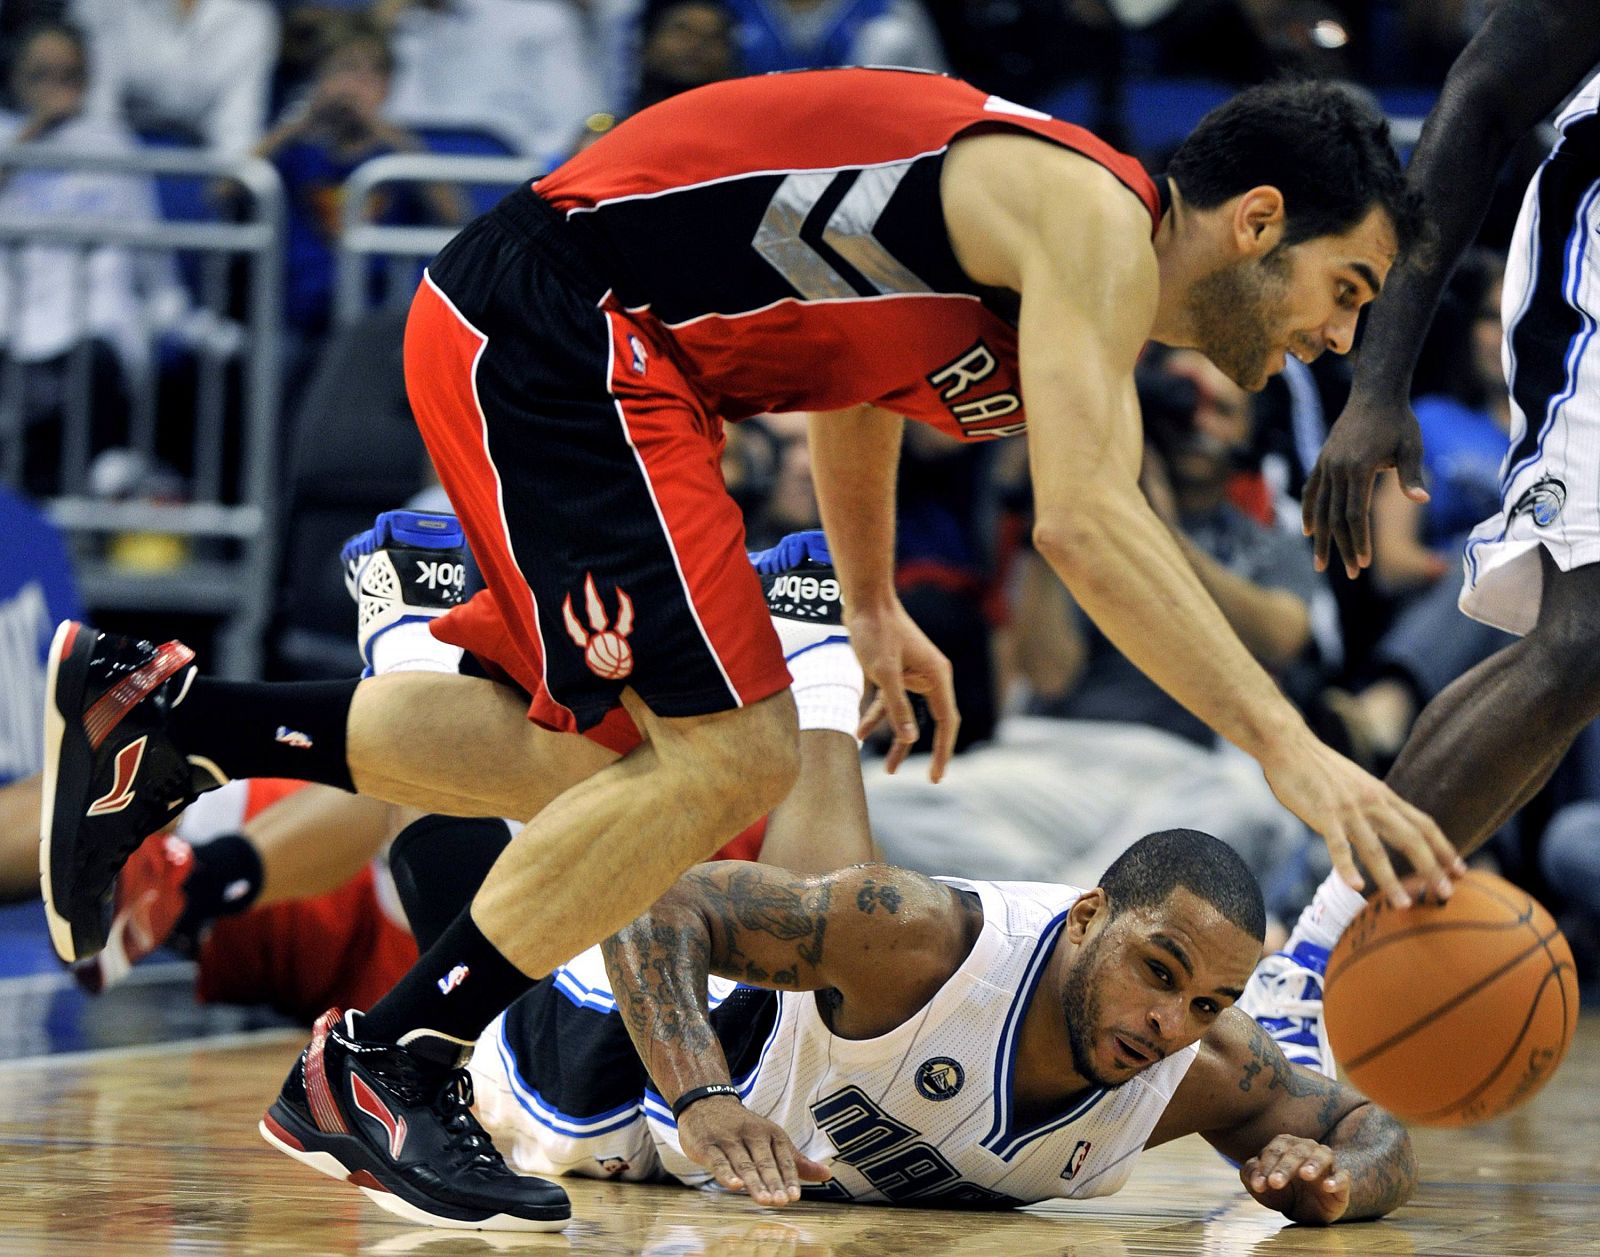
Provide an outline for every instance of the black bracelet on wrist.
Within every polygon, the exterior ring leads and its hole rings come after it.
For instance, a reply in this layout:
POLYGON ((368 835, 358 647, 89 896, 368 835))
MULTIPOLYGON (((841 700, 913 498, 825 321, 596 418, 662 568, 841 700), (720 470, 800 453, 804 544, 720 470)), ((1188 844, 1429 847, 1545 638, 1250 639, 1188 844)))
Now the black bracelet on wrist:
POLYGON ((673 1120, 678 1120, 687 1108, 698 1101, 712 1096, 725 1095, 737 1098, 738 1093, 735 1087, 726 1083, 716 1083, 693 1088, 680 1095, 672 1105, 673 1120))

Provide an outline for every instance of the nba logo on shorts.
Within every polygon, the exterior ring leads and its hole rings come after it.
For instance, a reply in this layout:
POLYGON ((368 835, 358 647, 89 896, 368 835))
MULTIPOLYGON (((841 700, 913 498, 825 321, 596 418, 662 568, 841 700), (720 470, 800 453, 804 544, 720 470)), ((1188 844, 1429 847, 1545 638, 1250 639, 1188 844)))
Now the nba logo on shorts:
POLYGON ((1092 1145, 1091 1141, 1079 1140, 1076 1144, 1065 1168, 1060 1177, 1064 1180, 1071 1180, 1079 1172, 1087 1158, 1092 1145))

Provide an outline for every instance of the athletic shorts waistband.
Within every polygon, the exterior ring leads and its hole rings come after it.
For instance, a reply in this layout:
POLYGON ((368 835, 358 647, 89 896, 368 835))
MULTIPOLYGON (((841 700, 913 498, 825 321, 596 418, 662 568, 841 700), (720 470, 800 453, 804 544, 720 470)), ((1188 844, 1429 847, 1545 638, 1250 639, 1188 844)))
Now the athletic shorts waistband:
POLYGON ((612 286, 606 279, 606 269, 592 244, 567 219, 565 215, 539 195, 531 185, 524 185, 505 196, 490 212, 491 217, 531 243, 543 257, 584 295, 598 301, 612 286))

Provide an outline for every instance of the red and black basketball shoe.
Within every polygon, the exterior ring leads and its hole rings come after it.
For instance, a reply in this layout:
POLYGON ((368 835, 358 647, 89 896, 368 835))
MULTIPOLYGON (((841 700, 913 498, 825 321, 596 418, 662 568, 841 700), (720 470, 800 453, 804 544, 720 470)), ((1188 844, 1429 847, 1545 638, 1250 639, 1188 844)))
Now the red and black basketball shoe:
POLYGON ((53 947, 64 962, 77 962, 104 948, 112 914, 112 884, 117 873, 146 836, 160 829, 200 793, 226 783, 214 765, 190 759, 167 733, 168 719, 195 673, 192 650, 175 640, 162 645, 102 633, 72 620, 59 625, 49 651, 46 685, 40 861, 44 905, 53 947))
POLYGON ((571 1219, 570 1199, 558 1185, 511 1171, 472 1112, 472 1083, 467 1070, 438 1064, 410 1047, 359 1040, 359 1013, 331 1009, 315 1022, 312 1039, 259 1124, 260 1133, 273 1146, 330 1177, 351 1182, 381 1207, 413 1223, 456 1229, 550 1231, 563 1229, 571 1219))

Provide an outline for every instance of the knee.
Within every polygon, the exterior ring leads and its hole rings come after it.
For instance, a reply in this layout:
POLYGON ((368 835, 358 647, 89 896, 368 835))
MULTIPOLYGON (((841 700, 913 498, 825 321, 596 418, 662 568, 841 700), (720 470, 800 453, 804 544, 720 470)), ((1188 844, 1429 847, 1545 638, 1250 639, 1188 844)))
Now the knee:
POLYGON ((754 816, 767 813, 788 795, 799 774, 799 734, 795 705, 788 690, 732 714, 715 725, 697 757, 700 773, 710 786, 727 795, 736 794, 742 806, 738 809, 754 816))
POLYGON ((1563 616, 1541 621, 1526 639, 1526 646, 1533 656, 1531 672, 1542 682, 1550 702, 1560 710, 1569 710, 1578 718, 1600 711, 1600 619, 1575 616, 1563 616))

